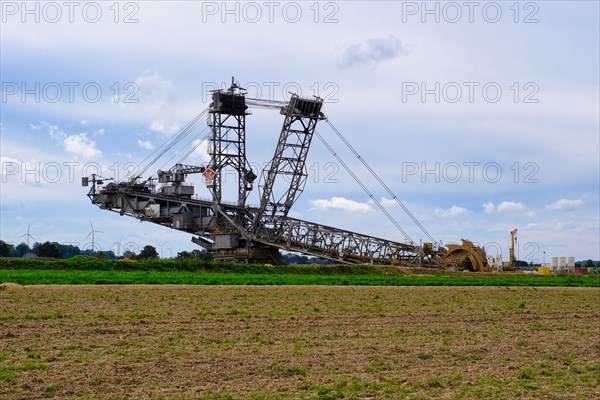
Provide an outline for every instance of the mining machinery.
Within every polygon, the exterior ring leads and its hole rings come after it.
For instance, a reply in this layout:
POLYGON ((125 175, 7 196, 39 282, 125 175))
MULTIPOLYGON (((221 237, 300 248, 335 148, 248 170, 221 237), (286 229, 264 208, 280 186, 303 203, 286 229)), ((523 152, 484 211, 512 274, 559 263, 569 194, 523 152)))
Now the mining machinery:
POLYGON ((460 271, 464 271, 491 272, 493 267, 489 265, 486 254, 485 249, 466 239, 461 239, 462 243, 460 244, 451 243, 446 245, 446 249, 439 254, 441 255, 439 264, 445 268, 460 271))
POLYGON ((517 232, 518 230, 516 228, 510 231, 509 254, 509 260, 504 267, 505 270, 513 270, 516 268, 516 264, 517 260, 515 252, 515 245, 517 241, 517 232))
MULTIPOLYGON (((432 240, 418 245, 395 223, 404 236, 404 241, 395 241, 354 232, 296 218, 290 217, 289 212, 303 190, 307 180, 306 159, 315 135, 319 138, 365 190, 364 186, 316 130, 317 124, 324 120, 340 135, 323 113, 323 100, 317 97, 304 98, 292 93, 288 102, 247 98, 245 90, 232 81, 230 89, 213 91, 211 105, 150 156, 148 164, 133 176, 118 182, 95 175, 83 178, 83 186, 91 186, 88 196, 94 204, 103 209, 192 234, 192 241, 214 255, 214 260, 256 263, 285 263, 280 250, 300 253, 347 264, 382 264, 417 263, 421 265, 436 265, 446 249, 440 247, 397 198, 392 196, 432 240), (278 109, 283 117, 283 123, 273 156, 259 178, 253 171, 246 157, 246 119, 249 107, 278 109), (167 170, 158 170, 157 174, 146 179, 142 177, 151 165, 202 123, 203 119, 207 119, 210 161, 205 165, 191 165, 179 162, 167 170), (223 199, 223 175, 226 168, 234 170, 237 178, 237 199, 233 202, 223 199), (185 182, 190 174, 202 174, 212 198, 202 199, 195 195, 193 186, 185 182), (247 205, 248 195, 258 183, 260 202, 257 206, 247 205)), ((192 142, 182 160, 192 153, 201 141, 192 142)), ((373 201, 387 216, 391 217, 372 194, 367 191, 373 201)), ((375 174, 353 148, 351 148, 371 172, 375 174)), ((392 194, 388 187, 375 175, 382 185, 392 194)), ((470 269, 479 269, 478 264, 470 269)))

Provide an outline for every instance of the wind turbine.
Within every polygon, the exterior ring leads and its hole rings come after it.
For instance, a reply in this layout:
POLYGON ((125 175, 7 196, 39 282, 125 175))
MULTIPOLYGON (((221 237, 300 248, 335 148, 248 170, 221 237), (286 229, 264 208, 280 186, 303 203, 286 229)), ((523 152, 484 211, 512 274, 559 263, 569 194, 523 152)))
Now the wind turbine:
POLYGON ((27 233, 20 236, 18 237, 27 237, 27 245, 31 250, 29 239, 30 241, 30 238, 34 240, 35 241, 36 239, 31 235, 30 234, 30 225, 29 223, 27 233))
POLYGON ((114 247, 116 244, 117 248, 117 256, 121 256, 121 252, 122 242, 123 236, 121 236, 120 240, 118 242, 114 242, 113 245, 114 247))
POLYGON ((164 243, 157 245, 159 246, 161 250, 160 251, 160 257, 162 260, 163 256, 163 248, 166 243, 165 241, 164 243))
POLYGON ((170 255, 170 259, 172 259, 172 253, 174 248, 172 246, 171 248, 167 248, 168 251, 169 249, 170 255))
POLYGON ((91 232, 86 236, 86 240, 91 234, 92 242, 92 251, 95 251, 95 233, 104 233, 104 232, 97 230, 95 230, 91 221, 90 219, 89 221, 91 228, 91 232))

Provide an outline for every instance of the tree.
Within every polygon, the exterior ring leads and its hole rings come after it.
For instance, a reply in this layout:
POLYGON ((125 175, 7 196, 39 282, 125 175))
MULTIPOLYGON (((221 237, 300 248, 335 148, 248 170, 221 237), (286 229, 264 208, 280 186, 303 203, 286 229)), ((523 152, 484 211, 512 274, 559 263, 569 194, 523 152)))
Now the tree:
POLYGON ((34 251, 37 256, 42 257, 60 258, 60 252, 57 246, 53 243, 47 241, 41 244, 36 244, 34 251))
POLYGON ((64 244, 54 243, 58 248, 61 255, 61 258, 70 258, 81 254, 81 252, 80 247, 69 244, 64 244))
POLYGON ((96 258, 100 259, 101 260, 107 260, 108 258, 107 254, 105 252, 101 251, 100 251, 96 253, 96 258))
POLYGON ((182 251, 177 254, 176 259, 177 260, 193 260, 210 261, 214 260, 212 254, 203 250, 201 250, 195 249, 190 252, 186 251, 182 251))
POLYGON ((187 251, 180 251, 182 252, 178 252, 176 256, 176 260, 184 260, 191 259, 191 253, 187 251))
POLYGON ((593 268, 594 266, 594 262, 590 259, 589 259, 585 261, 583 265, 584 268, 593 268))
POLYGON ((7 243, 1 240, 0 241, 0 257, 7 257, 11 256, 11 253, 15 250, 13 245, 7 243))
POLYGON ((302 255, 289 253, 283 255, 283 258, 287 260, 291 264, 332 264, 333 262, 329 260, 322 259, 315 257, 310 257, 302 255))
POLYGON ((515 267, 528 267, 529 265, 530 264, 526 261, 521 260, 517 260, 515 263, 515 267))
POLYGON ((212 254, 204 250, 200 250, 196 249, 190 253, 192 259, 206 261, 211 261, 214 259, 213 258, 212 254))
POLYGON ((158 253, 155 247, 150 245, 146 245, 140 253, 139 256, 140 259, 154 259, 158 258, 158 253))
POLYGON ((16 257, 21 257, 32 250, 26 245, 28 244, 22 243, 18 245, 17 246, 15 250, 16 250, 16 257))
POLYGON ((126 259, 134 260, 138 257, 137 256, 134 251, 126 250, 123 254, 123 258, 126 259))

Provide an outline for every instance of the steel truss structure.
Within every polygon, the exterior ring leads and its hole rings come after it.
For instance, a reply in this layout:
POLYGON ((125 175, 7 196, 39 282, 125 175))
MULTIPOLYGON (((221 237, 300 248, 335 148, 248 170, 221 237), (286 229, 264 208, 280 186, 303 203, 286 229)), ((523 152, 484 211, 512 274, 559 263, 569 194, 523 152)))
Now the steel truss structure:
POLYGON ((261 201, 258 207, 247 206, 246 200, 256 178, 246 158, 246 126, 247 106, 244 90, 233 84, 229 90, 214 92, 209 110, 208 124, 211 129, 210 162, 205 166, 177 164, 168 171, 158 171, 157 186, 149 180, 140 183, 139 178, 124 182, 111 182, 105 185, 101 177, 84 178, 85 185, 92 181, 88 195, 92 202, 100 208, 192 234, 192 241, 213 253, 215 260, 264 263, 283 263, 279 249, 291 251, 349 264, 369 263, 388 264, 396 260, 408 261, 424 255, 421 246, 392 241, 289 217, 288 212, 303 190, 307 177, 305 164, 317 123, 326 118, 321 111, 323 102, 320 98, 306 99, 293 95, 288 103, 279 107, 284 120, 273 158, 263 171, 261 201), (227 167, 235 169, 238 179, 238 201, 232 204, 222 201, 222 171, 227 167), (193 199, 193 187, 184 185, 187 174, 203 173, 213 199, 193 199))
POLYGON ((259 208, 243 207, 234 205, 220 204, 217 211, 221 219, 220 224, 215 224, 214 204, 211 200, 190 199, 153 193, 142 185, 131 185, 127 183, 111 183, 99 190, 93 177, 90 195, 92 202, 101 208, 189 233, 195 235, 193 242, 214 253, 217 259, 231 261, 256 262, 281 262, 274 249, 284 249, 331 260, 342 263, 355 264, 365 263, 388 264, 394 259, 408 261, 414 257, 418 249, 414 246, 289 217, 271 216, 264 216, 261 221, 262 227, 277 226, 278 229, 263 228, 257 235, 243 227, 255 219, 259 212, 259 208))

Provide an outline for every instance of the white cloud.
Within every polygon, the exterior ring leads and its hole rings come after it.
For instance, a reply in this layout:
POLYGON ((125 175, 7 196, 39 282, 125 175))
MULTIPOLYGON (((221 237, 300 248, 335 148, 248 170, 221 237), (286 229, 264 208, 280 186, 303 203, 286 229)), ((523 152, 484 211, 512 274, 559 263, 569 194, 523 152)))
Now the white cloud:
POLYGON ((87 133, 79 133, 81 134, 71 135, 66 137, 63 142, 63 146, 67 152, 80 157, 88 159, 101 157, 102 152, 95 147, 96 143, 87 137, 87 133))
POLYGON ((170 123, 167 123, 163 120, 156 120, 152 121, 149 127, 150 130, 159 133, 167 135, 172 135, 180 130, 180 125, 174 122, 170 123))
POLYGON ((85 132, 77 134, 69 135, 57 125, 52 125, 44 121, 37 125, 29 124, 30 128, 33 130, 40 130, 43 128, 47 128, 50 137, 61 145, 68 152, 78 157, 90 159, 91 158, 97 158, 102 156, 102 152, 96 148, 96 142, 90 139, 85 132))
POLYGON ((339 209, 347 211, 358 212, 368 212, 373 210, 370 205, 366 203, 363 203, 348 199, 340 197, 333 197, 330 199, 321 199, 310 201, 313 207, 312 209, 322 210, 335 209, 339 209))
MULTIPOLYGON (((485 213, 491 213, 495 212, 502 213, 510 213, 526 211, 526 207, 523 203, 510 201, 503 201, 496 206, 491 202, 483 204, 483 208, 485 213)), ((533 216, 533 212, 528 212, 526 216, 533 216)))
POLYGON ((19 160, 11 157, 5 156, 0 156, 0 163, 1 167, 0 171, 0 175, 4 177, 4 176, 8 176, 14 174, 13 170, 18 172, 18 165, 20 162, 19 160))
POLYGON ((516 212, 523 211, 525 208, 524 204, 522 203, 510 201, 503 201, 503 202, 499 204, 496 208, 497 212, 516 212))
POLYGON ((163 97, 172 95, 174 88, 173 82, 171 80, 165 79, 158 73, 151 73, 146 69, 136 80, 135 82, 140 89, 149 93, 146 94, 156 96, 163 97))
POLYGON ((46 174, 49 174, 49 171, 43 171, 44 164, 37 161, 29 162, 6 156, 0 156, 0 175, 2 179, 2 184, 5 185, 12 183, 19 185, 30 184, 28 185, 38 186, 50 183, 49 179, 45 179, 46 174))
POLYGON ((489 202, 484 204, 483 203, 483 208, 485 213, 491 213, 495 211, 495 207, 493 203, 489 202))
POLYGON ((407 55, 409 51, 408 47, 404 44, 394 35, 389 35, 388 37, 369 39, 364 43, 353 44, 345 48, 338 65, 342 68, 347 68, 362 64, 375 64, 401 56, 407 55))
POLYGON ((60 141, 64 140, 68 136, 65 132, 56 125, 52 125, 44 121, 43 121, 36 125, 30 123, 29 125, 32 130, 40 131, 43 128, 47 128, 50 137, 55 140, 60 141))
POLYGON ((454 217, 467 214, 468 210, 465 208, 458 206, 453 206, 448 209, 444 209, 438 208, 435 209, 434 214, 443 217, 454 217))
POLYGON ((385 197, 382 197, 380 201, 381 205, 385 207, 393 207, 398 205, 397 201, 394 199, 389 199, 385 197))
POLYGON ((199 158, 202 162, 206 162, 210 161, 210 157, 208 153, 208 141, 198 139, 193 142, 193 146, 194 150, 192 154, 190 156, 193 158, 199 158))
MULTIPOLYGON (((398 202, 396 200, 387 198, 385 197, 381 197, 379 201, 379 202, 382 206, 387 208, 392 207, 398 206, 398 202)), ((371 205, 371 206, 375 205, 375 201, 372 199, 367 200, 367 204, 371 205)))
POLYGON ((137 141, 137 145, 142 148, 148 150, 152 150, 154 149, 154 145, 150 141, 146 141, 139 139, 137 141))
POLYGON ((158 73, 152 72, 146 70, 136 79, 135 84, 122 93, 119 100, 121 102, 126 102, 132 100, 137 100, 151 107, 155 113, 161 113, 155 115, 159 115, 167 111, 176 101, 175 95, 176 91, 174 83, 171 80, 165 79, 158 73))
MULTIPOLYGON (((23 170, 36 172, 40 168, 34 164, 30 163, 26 163, 14 158, 6 156, 0 156, 0 175, 2 178, 2 184, 6 183, 9 177, 17 177, 16 181, 19 183, 24 183, 22 177, 23 176, 22 172, 23 170)), ((25 177, 27 177, 34 174, 26 174, 25 177)))
POLYGON ((573 200, 562 198, 552 203, 547 205, 546 208, 550 210, 561 211, 571 211, 580 207, 583 205, 583 201, 578 199, 573 200))

